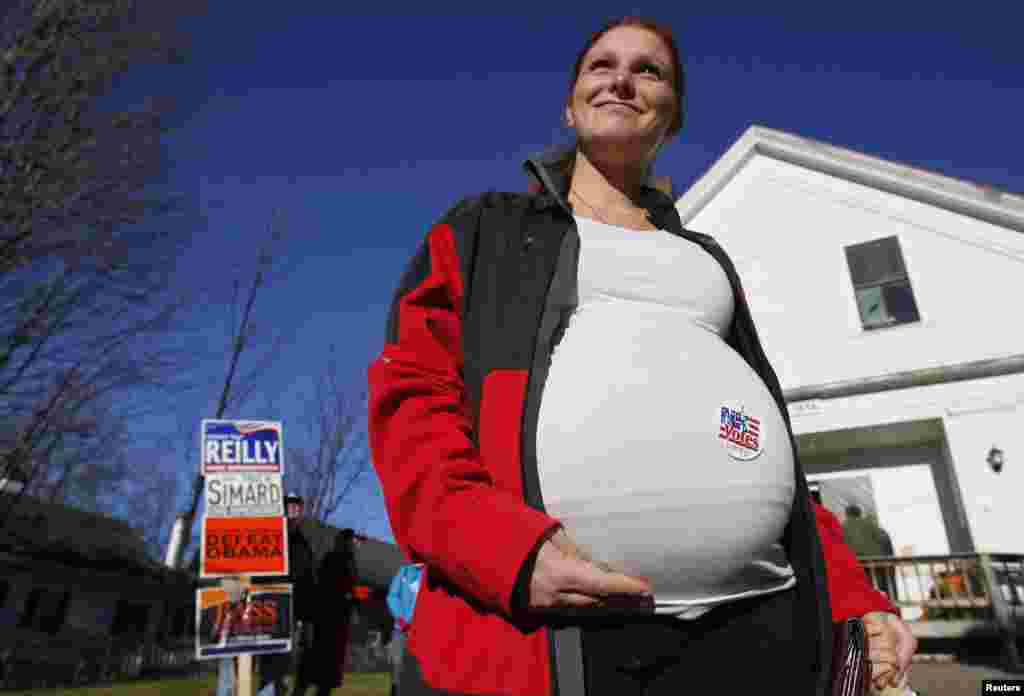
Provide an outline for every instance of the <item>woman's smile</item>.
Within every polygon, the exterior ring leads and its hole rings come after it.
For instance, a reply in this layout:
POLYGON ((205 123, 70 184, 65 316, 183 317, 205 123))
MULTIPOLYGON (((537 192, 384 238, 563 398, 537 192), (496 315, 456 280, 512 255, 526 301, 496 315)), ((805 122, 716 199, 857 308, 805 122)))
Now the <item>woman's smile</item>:
POLYGON ((613 102, 612 101, 595 104, 595 108, 600 108, 609 109, 615 111, 625 111, 629 113, 640 113, 640 109, 637 107, 627 103, 621 102, 613 102))

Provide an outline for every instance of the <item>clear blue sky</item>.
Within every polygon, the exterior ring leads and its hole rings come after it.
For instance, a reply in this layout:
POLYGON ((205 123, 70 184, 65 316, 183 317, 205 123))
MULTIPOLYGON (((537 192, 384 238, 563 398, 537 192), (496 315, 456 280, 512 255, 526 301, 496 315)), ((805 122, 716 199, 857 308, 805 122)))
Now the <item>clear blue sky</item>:
MULTIPOLYGON (((1024 59, 1019 30, 1024 20, 1019 3, 992 0, 972 3, 726 3, 731 10, 710 9, 715 3, 586 3, 586 10, 553 9, 558 3, 518 3, 514 12, 488 13, 484 3, 433 3, 411 14, 391 4, 387 13, 351 13, 342 2, 215 3, 209 14, 188 20, 193 46, 187 64, 146 73, 179 100, 171 146, 174 184, 199 197, 209 223, 183 262, 185 273, 212 278, 225 260, 247 262, 273 208, 280 207, 288 221, 291 274, 264 296, 259 315, 287 332, 291 341, 261 385, 276 405, 243 415, 284 420, 286 442, 295 418, 329 344, 336 344, 350 380, 365 381, 365 368, 381 346, 386 307, 403 265, 433 220, 463 195, 490 189, 524 190, 520 164, 526 155, 570 137, 559 121, 571 65, 585 38, 607 19, 628 12, 653 17, 674 27, 683 50, 688 82, 686 125, 678 140, 667 147, 656 169, 685 191, 751 124, 768 126, 872 155, 1017 192, 1024 191, 1024 59)), ((391 536, 375 480, 370 480, 334 521, 383 537, 391 536)), ((205 401, 175 403, 176 414, 187 419, 209 415, 205 401)), ((175 426, 167 419, 147 423, 149 430, 175 426)), ((208 323, 209 335, 221 341, 222 331, 208 323)))

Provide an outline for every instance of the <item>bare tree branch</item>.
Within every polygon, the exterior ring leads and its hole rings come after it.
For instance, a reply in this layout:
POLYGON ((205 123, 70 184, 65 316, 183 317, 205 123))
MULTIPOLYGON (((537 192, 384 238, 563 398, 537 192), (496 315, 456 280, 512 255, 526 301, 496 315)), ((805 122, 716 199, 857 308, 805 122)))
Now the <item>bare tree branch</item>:
POLYGON ((170 271, 191 233, 185 219, 174 219, 189 210, 183 199, 153 185, 166 167, 160 106, 151 98, 140 109, 115 113, 101 106, 117 79, 134 66, 171 59, 176 43, 143 18, 142 5, 134 0, 11 0, 0 7, 0 298, 0 479, 17 470, 30 480, 27 489, 55 501, 99 504, 97 480, 127 475, 123 466, 124 422, 149 391, 172 384, 183 363, 180 352, 158 344, 181 305, 169 288, 170 271))
POLYGON ((350 495, 355 485, 368 471, 368 462, 360 448, 365 428, 366 392, 345 387, 339 377, 336 351, 332 345, 322 371, 316 379, 313 391, 314 397, 304 417, 304 435, 299 444, 289 445, 289 485, 299 490, 305 499, 308 515, 325 522, 350 495))
MULTIPOLYGON (((262 297, 270 280, 281 276, 285 255, 280 252, 286 229, 280 211, 274 209, 263 240, 258 246, 248 291, 244 297, 239 297, 238 290, 242 285, 241 279, 237 277, 231 280, 230 304, 227 310, 231 332, 225 375, 214 412, 211 417, 220 419, 241 408, 250 398, 259 382, 257 376, 271 363, 279 359, 285 336, 280 331, 262 332, 255 314, 257 299, 262 297), (246 367, 250 361, 254 365, 250 368, 246 367)), ((203 488, 203 478, 197 475, 193 482, 191 504, 185 515, 185 527, 181 532, 190 545, 195 542, 193 527, 203 488)), ((195 436, 186 445, 184 461, 194 462, 195 436)), ((178 558, 172 560, 178 568, 187 549, 185 543, 178 543, 178 558)))

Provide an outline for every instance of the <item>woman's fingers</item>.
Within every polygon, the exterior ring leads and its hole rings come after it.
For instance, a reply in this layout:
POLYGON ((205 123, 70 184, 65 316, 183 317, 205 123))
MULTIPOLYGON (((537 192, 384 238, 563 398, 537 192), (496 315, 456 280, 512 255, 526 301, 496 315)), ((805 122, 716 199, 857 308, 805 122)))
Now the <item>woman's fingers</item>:
POLYGON ((628 597, 637 597, 636 604, 648 599, 652 593, 650 583, 643 579, 603 569, 590 560, 584 560, 584 554, 561 529, 542 544, 537 554, 530 587, 530 606, 539 609, 608 605, 628 603, 628 597))
POLYGON ((582 594, 571 592, 559 592, 556 605, 552 608, 584 608, 597 606, 601 601, 597 598, 582 594))
POLYGON ((895 669, 886 672, 890 677, 890 683, 896 685, 901 677, 907 670, 917 649, 918 643, 909 626, 896 615, 882 612, 871 612, 863 617, 869 640, 869 646, 877 647, 886 651, 885 660, 895 662, 895 669))
POLYGON ((872 666, 871 681, 877 691, 881 691, 888 685, 893 684, 893 678, 900 673, 894 666, 886 664, 876 671, 876 667, 873 662, 872 666))
POLYGON ((885 650, 878 650, 880 651, 871 650, 869 653, 869 660, 874 664, 889 664, 898 668, 899 662, 895 651, 885 650))
POLYGON ((648 581, 603 567, 592 561, 575 558, 566 558, 565 568, 566 574, 563 579, 563 588, 593 597, 604 597, 622 595, 650 596, 652 587, 648 581))
POLYGON ((893 635, 895 642, 895 648, 899 662, 899 669, 901 673, 906 671, 909 667, 912 661, 913 655, 917 652, 918 642, 909 625, 897 616, 890 620, 893 630, 893 635))
POLYGON ((872 680, 879 689, 886 683, 892 680, 899 670, 899 660, 895 645, 889 634, 883 631, 869 637, 869 648, 868 657, 872 667, 872 680))
POLYGON ((591 554, 572 539, 563 528, 551 537, 551 542, 568 557, 586 561, 593 561, 591 554))

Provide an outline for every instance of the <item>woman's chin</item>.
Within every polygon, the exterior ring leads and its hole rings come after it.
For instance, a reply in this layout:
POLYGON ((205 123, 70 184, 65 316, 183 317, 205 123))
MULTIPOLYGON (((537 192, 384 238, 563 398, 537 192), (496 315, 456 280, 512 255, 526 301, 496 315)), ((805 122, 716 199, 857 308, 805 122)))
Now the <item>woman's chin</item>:
POLYGON ((598 133, 584 141, 581 140, 581 145, 589 158, 597 163, 601 163, 621 165, 646 161, 655 149, 647 138, 637 134, 635 130, 617 129, 608 128, 606 132, 598 133))

